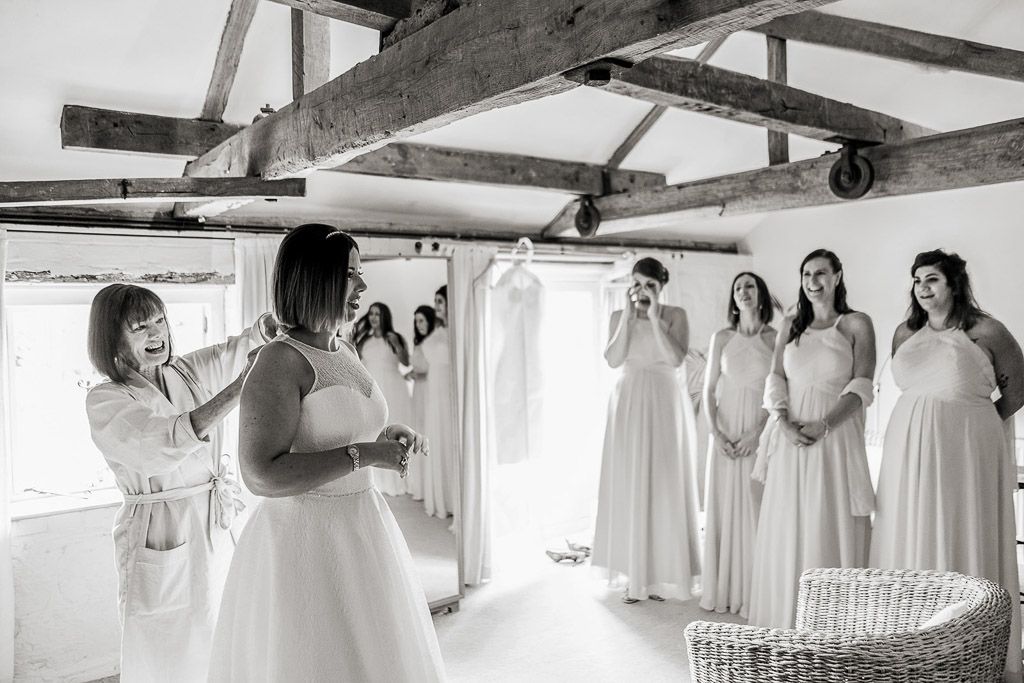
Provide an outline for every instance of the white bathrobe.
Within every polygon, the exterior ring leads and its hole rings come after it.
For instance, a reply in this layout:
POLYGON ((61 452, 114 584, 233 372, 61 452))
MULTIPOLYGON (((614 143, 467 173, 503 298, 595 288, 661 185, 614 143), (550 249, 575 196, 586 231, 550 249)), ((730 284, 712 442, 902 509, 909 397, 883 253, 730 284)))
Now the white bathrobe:
POLYGON ((248 351, 266 342, 260 324, 225 342, 176 358, 161 368, 169 399, 137 372, 130 371, 127 383, 104 382, 90 390, 86 402, 92 437, 112 470, 125 500, 115 519, 114 536, 122 630, 121 680, 127 683, 138 681, 205 681, 213 635, 221 593, 234 546, 229 528, 237 508, 237 486, 228 475, 228 458, 224 458, 220 425, 201 440, 195 435, 188 412, 205 403, 236 378, 246 364, 248 351))

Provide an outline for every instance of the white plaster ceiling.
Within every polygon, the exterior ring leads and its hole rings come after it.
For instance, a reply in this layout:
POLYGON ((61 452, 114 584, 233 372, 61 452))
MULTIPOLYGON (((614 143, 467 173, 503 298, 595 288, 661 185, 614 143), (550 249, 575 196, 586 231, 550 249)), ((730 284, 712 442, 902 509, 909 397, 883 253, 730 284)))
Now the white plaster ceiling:
MULTIPOLYGON (((0 0, 0 180, 180 176, 185 162, 179 159, 61 150, 59 124, 61 109, 65 103, 183 117, 199 115, 230 1, 184 0, 171 3, 154 0, 49 0, 42 3, 0 0)), ((527 189, 405 180, 320 172, 309 177, 307 198, 249 205, 246 214, 321 218, 343 217, 375 224, 390 222, 535 233, 548 223, 570 198, 565 194, 527 189)), ((1024 116, 1024 84, 949 72, 789 41, 789 84, 817 93, 878 110, 940 130, 950 130, 1024 116)), ((415 137, 416 142, 603 164, 646 113, 651 105, 583 87, 562 94, 474 116, 415 137)), ((625 168, 665 173, 670 183, 763 167, 768 162, 764 129, 674 110, 667 112, 626 159, 625 168)), ((836 14, 1024 50, 1024 3, 1019 0, 845 0, 826 7, 836 14)), ((289 8, 263 1, 252 24, 224 119, 247 124, 264 103, 279 108, 291 99, 289 8)), ((708 219, 618 235, 736 241, 748 235, 764 217, 755 215, 728 219, 708 219)), ((377 32, 336 21, 332 22, 332 77, 377 52, 377 32)), ((729 38, 710 63, 763 78, 766 71, 764 37, 742 32, 729 38)), ((815 157, 832 146, 791 136, 792 159, 815 157)), ((698 46, 677 53, 693 57, 698 46)))

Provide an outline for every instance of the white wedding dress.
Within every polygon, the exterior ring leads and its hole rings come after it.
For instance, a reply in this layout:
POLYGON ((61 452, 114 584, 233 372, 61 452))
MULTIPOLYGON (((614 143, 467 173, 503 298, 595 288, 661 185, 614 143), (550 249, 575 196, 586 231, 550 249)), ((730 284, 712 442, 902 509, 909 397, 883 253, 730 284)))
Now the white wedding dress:
MULTIPOLYGON (((361 469, 302 495, 262 499, 241 535, 229 572, 213 643, 209 680, 248 683, 300 681, 425 683, 444 680, 443 665, 427 603, 405 540, 385 500, 372 483, 371 468, 361 469)), ((314 368, 316 379, 311 391, 302 399, 300 421, 292 450, 309 452, 327 450, 351 443, 375 441, 389 416, 383 396, 349 344, 329 353, 284 336, 277 338, 299 350, 314 368)))

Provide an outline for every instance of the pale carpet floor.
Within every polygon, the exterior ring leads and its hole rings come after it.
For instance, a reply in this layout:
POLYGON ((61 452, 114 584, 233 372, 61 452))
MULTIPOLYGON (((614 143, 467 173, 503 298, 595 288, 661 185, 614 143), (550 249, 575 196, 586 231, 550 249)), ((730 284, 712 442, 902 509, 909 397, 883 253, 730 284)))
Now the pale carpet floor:
POLYGON ((503 567, 490 583, 468 590, 458 613, 436 616, 434 622, 451 683, 612 681, 689 681, 689 672, 683 630, 689 622, 702 619, 746 623, 737 616, 708 613, 698 607, 696 599, 684 602, 671 600, 661 603, 646 600, 629 606, 621 602, 622 590, 611 589, 586 563, 575 566, 565 563, 556 564, 534 546, 525 545, 518 550, 513 546, 496 550, 496 566, 503 567))

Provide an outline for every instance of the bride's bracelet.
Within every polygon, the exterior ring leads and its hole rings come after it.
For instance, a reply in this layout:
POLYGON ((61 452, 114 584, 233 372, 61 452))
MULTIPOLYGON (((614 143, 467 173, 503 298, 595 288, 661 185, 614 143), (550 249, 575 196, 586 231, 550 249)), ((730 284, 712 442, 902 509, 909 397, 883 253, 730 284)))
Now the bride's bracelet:
POLYGON ((389 430, 391 426, 392 425, 386 425, 384 431, 384 436, 385 440, 390 440, 389 434, 389 430))

